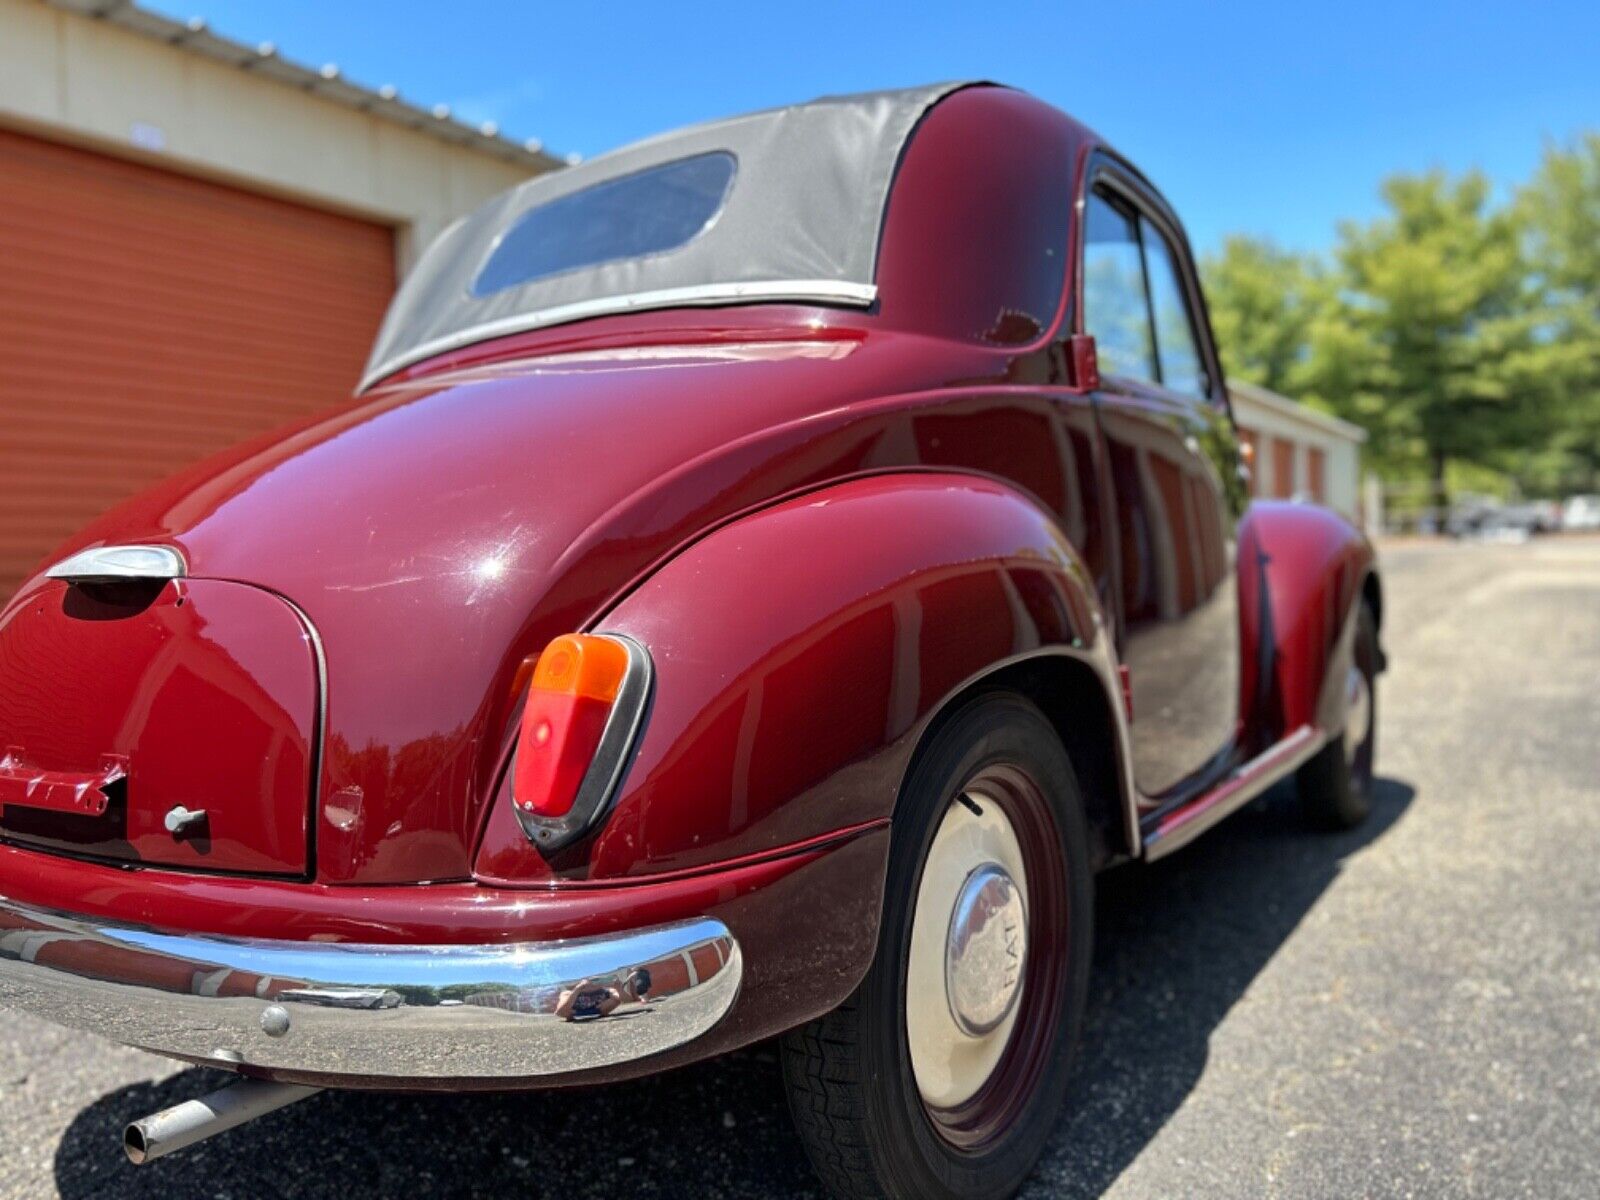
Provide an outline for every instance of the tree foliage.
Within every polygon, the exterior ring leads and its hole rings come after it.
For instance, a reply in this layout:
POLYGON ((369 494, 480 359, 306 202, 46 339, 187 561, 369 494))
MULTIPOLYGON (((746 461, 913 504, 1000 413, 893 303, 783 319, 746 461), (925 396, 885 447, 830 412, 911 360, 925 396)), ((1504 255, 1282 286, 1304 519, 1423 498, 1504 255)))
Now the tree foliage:
POLYGON ((1281 392, 1290 388, 1305 356, 1309 327, 1320 296, 1317 264, 1304 256, 1287 252, 1264 240, 1234 234, 1225 240, 1221 253, 1205 257, 1201 265, 1207 286, 1211 319, 1228 375, 1281 392))
POLYGON ((1567 149, 1548 147, 1539 170, 1517 197, 1517 212, 1527 232, 1527 242, 1543 305, 1538 351, 1527 365, 1527 387, 1551 416, 1549 441, 1530 458, 1553 475, 1556 486, 1578 487, 1591 492, 1600 489, 1600 132, 1589 132, 1567 149))
MULTIPOLYGON (((1454 181, 1437 171, 1423 175, 1391 177, 1382 188, 1389 214, 1366 225, 1346 224, 1341 230, 1337 254, 1343 282, 1332 317, 1362 340, 1367 350, 1356 385, 1358 391, 1379 397, 1389 413, 1385 452, 1419 451, 1435 484, 1442 490, 1447 463, 1453 458, 1480 462, 1503 446, 1523 410, 1507 379, 1508 358, 1530 334, 1530 323, 1521 301, 1526 277, 1516 226, 1506 211, 1489 211, 1489 182, 1476 172, 1454 181)), ((1336 406, 1341 400, 1312 378, 1312 386, 1336 406)))
POLYGON ((1593 483, 1600 472, 1600 133, 1590 133, 1569 147, 1550 147, 1534 177, 1509 202, 1498 202, 1487 178, 1477 171, 1455 176, 1439 171, 1391 176, 1382 186, 1383 214, 1370 222, 1342 224, 1328 259, 1293 254, 1252 238, 1234 236, 1203 264, 1213 320, 1229 373, 1308 400, 1368 428, 1370 458, 1389 475, 1425 475, 1442 492, 1450 463, 1495 468, 1542 489, 1593 483))

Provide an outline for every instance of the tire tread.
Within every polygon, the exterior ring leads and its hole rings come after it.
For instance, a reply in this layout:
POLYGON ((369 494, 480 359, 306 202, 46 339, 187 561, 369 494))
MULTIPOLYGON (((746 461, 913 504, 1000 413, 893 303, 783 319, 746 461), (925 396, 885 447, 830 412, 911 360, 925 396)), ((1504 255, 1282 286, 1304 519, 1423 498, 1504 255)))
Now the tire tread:
MULTIPOLYGON (((1301 808, 1309 822, 1319 828, 1331 831, 1350 829, 1362 823, 1370 809, 1370 794, 1356 786, 1346 754, 1342 737, 1335 737, 1297 771, 1295 781, 1301 808)), ((1365 655, 1368 666, 1374 716, 1376 720, 1376 694, 1375 669, 1378 658, 1376 620, 1370 606, 1364 600, 1358 618, 1358 655, 1365 655)))
POLYGON ((852 996, 835 1010, 783 1036, 780 1052, 792 1116, 819 1178, 835 1195, 852 1200, 875 1200, 882 1195, 869 1184, 873 1174, 868 1145, 862 1134, 864 1113, 860 1098, 865 1081, 860 1052, 856 996, 852 996))

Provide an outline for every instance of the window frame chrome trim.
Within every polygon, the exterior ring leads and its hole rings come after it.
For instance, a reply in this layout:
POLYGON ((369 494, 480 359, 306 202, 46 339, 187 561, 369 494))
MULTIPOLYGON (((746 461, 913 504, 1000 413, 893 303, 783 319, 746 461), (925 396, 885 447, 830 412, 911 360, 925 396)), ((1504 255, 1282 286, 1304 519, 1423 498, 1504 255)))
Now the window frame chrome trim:
POLYGON ((367 372, 357 389, 357 394, 365 393, 388 376, 429 358, 503 336, 602 316, 685 307, 710 307, 755 303, 809 303, 867 309, 877 303, 878 286, 833 280, 782 280, 759 282, 707 284, 590 299, 490 321, 421 344, 390 358, 367 372))
MULTIPOLYGON (((1072 319, 1075 332, 1088 333, 1084 301, 1084 244, 1082 236, 1088 201, 1097 185, 1103 184, 1135 210, 1135 217, 1148 220, 1166 239, 1177 257, 1173 263, 1184 289, 1192 332, 1211 387, 1204 397, 1169 390, 1161 381, 1144 381, 1188 403, 1200 402, 1214 406, 1232 416, 1232 407, 1196 259, 1183 225, 1165 198, 1137 168, 1104 145, 1094 147, 1081 177, 1080 188, 1073 209, 1080 232, 1078 249, 1073 268, 1076 278, 1073 289, 1076 311, 1072 319)), ((1143 270, 1145 257, 1141 232, 1140 257, 1143 270)))

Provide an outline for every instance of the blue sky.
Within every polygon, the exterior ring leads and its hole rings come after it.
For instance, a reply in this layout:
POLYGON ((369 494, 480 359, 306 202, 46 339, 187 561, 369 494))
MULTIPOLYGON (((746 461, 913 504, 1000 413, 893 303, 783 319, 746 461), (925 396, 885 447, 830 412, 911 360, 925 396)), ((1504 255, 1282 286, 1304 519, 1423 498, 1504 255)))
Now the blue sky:
POLYGON ((1528 175, 1547 140, 1600 126, 1600 2, 1345 0, 1339 3, 1259 2, 967 3, 763 2, 550 4, 515 0, 458 0, 453 4, 376 0, 157 0, 149 6, 179 17, 203 16, 218 32, 251 42, 272 41, 285 56, 314 66, 333 61, 358 83, 395 84, 408 99, 430 106, 443 101, 471 121, 494 120, 511 136, 540 138, 554 151, 591 155, 671 126, 825 94, 958 78, 986 78, 1026 88, 1091 124, 1146 170, 1180 211, 1198 248, 1212 249, 1228 231, 1252 232, 1305 250, 1328 246, 1339 218, 1374 216, 1380 178, 1396 170, 1483 168, 1504 187, 1528 175))

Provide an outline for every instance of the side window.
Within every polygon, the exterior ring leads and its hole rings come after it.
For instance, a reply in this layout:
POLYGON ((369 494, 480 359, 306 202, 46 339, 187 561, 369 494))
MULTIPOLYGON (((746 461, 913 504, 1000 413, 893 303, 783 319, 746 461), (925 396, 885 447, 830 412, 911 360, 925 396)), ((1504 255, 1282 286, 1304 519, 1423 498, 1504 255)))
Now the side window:
POLYGON ((1095 338, 1100 366, 1104 372, 1154 381, 1158 378, 1137 228, 1134 217, 1097 190, 1090 193, 1085 209, 1083 282, 1084 329, 1095 338))
POLYGON ((1156 227, 1141 218, 1140 222, 1162 384, 1170 390, 1204 398, 1209 389, 1195 340, 1195 327, 1177 269, 1173 250, 1166 238, 1156 227))

